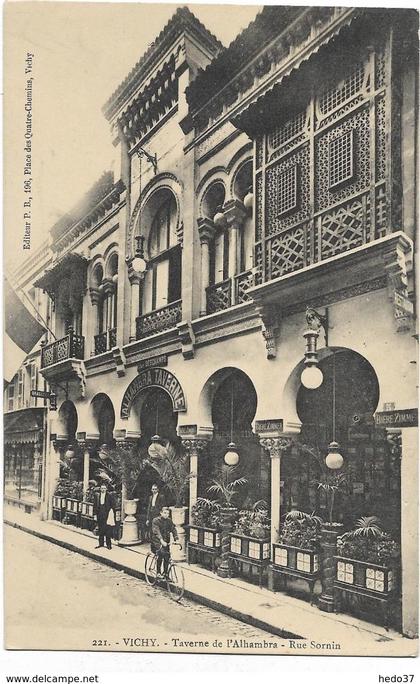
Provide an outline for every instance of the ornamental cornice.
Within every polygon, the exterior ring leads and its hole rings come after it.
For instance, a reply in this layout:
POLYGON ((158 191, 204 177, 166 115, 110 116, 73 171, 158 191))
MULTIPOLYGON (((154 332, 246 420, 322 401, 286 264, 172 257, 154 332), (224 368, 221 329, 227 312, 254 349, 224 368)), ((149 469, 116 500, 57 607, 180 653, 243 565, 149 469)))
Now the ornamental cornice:
MULTIPOLYGON (((191 114, 198 134, 202 132, 217 120, 231 120, 237 126, 236 117, 269 90, 296 69, 323 45, 328 43, 336 33, 353 20, 359 11, 352 8, 321 8, 313 7, 307 9, 268 44, 266 48, 244 66, 242 71, 235 75, 224 87, 218 87, 212 94, 210 88, 206 90, 205 83, 206 71, 211 69, 211 64, 193 83, 187 91, 191 114), (200 84, 203 91, 210 92, 208 100, 196 106, 194 100, 200 100, 200 84), (196 88, 198 94, 197 98, 190 93, 196 88)), ((225 54, 229 52, 229 47, 225 54)))
POLYGON ((81 236, 91 228, 110 216, 112 212, 120 202, 120 197, 125 189, 124 182, 120 180, 114 186, 110 192, 88 212, 85 216, 70 227, 62 237, 55 241, 52 245, 53 252, 58 253, 62 252, 67 249, 81 236))

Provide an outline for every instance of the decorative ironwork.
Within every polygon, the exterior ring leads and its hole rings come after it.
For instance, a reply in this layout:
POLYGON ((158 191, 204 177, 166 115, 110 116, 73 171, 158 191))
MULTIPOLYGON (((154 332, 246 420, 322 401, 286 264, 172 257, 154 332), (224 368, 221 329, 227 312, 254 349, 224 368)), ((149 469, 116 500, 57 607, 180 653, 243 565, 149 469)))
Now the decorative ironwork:
POLYGON ((210 286, 206 289, 207 299, 207 313, 209 314, 226 309, 231 307, 231 280, 228 279, 210 286))
POLYGON ((370 183, 370 140, 369 111, 368 107, 364 107, 318 138, 316 145, 315 192, 315 199, 316 211, 322 210, 367 188, 370 183), (347 184, 339 189, 333 190, 329 188, 329 148, 331 141, 342 136, 350 130, 358 131, 354 147, 354 166, 355 170, 353 182, 347 184))
POLYGON ((308 218, 310 206, 310 178, 309 147, 307 144, 285 159, 284 159, 267 170, 266 205, 266 216, 268 236, 279 233, 284 228, 290 227, 308 218), (298 168, 299 182, 298 202, 297 200, 296 211, 291 211, 287 216, 283 215, 279 216, 280 210, 279 199, 281 180, 285 171, 291 168, 298 168))
POLYGON ((181 321, 182 315, 182 300, 177 300, 164 307, 159 308, 136 319, 136 335, 137 339, 174 328, 181 321))
POLYGON ((237 304, 246 302, 251 301, 251 297, 247 293, 249 289, 254 285, 253 271, 249 270, 236 276, 235 277, 235 303, 237 304))
POLYGON ((375 195, 376 220, 375 233, 376 238, 384 237, 388 232, 389 220, 389 204, 387 199, 385 183, 376 188, 375 195))
POLYGON ((109 337, 109 348, 111 349, 117 346, 117 328, 113 328, 108 331, 109 337))
POLYGON ((354 171, 353 156, 353 140, 354 130, 349 130, 341 136, 330 141, 329 146, 329 183, 331 189, 343 183, 352 179, 354 171))
POLYGON ((256 167, 259 168, 262 166, 263 162, 263 150, 264 140, 262 137, 258 137, 256 143, 256 167))
POLYGON ((386 59, 385 48, 383 45, 380 50, 376 53, 375 60, 375 87, 378 89, 384 87, 386 83, 386 59))
POLYGON ((108 348, 107 339, 108 335, 107 330, 103 332, 98 334, 94 336, 94 342, 95 354, 97 355, 106 352, 108 348))
POLYGON ((45 368, 52 365, 71 358, 82 359, 84 358, 84 337, 71 332, 64 337, 49 344, 42 348, 41 353, 41 368, 45 368))

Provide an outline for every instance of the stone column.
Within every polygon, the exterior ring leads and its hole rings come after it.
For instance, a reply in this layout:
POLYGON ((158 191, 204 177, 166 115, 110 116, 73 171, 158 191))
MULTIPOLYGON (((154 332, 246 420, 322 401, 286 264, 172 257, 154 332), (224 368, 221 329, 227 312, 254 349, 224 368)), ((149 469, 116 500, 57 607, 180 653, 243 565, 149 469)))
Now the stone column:
POLYGON ((136 320, 139 315, 140 305, 141 289, 145 273, 137 274, 131 271, 131 268, 129 274, 129 279, 131 287, 131 296, 130 319, 130 332, 129 341, 131 342, 136 340, 136 320))
POLYGON ((235 277, 240 271, 240 235, 244 220, 247 214, 246 210, 242 202, 238 200, 230 200, 223 206, 224 215, 226 219, 228 228, 230 232, 229 241, 229 263, 228 274, 231 279, 232 293, 232 304, 236 303, 235 299, 236 295, 235 288, 235 277))
POLYGON ((89 486, 90 457, 93 450, 97 447, 97 443, 92 441, 78 440, 79 447, 83 452, 83 498, 85 501, 85 496, 89 486))
POLYGON ((199 454, 205 449, 208 444, 208 439, 190 438, 182 439, 182 445, 189 458, 190 469, 191 477, 189 481, 189 501, 190 521, 191 523, 191 511, 197 500, 198 482, 198 468, 199 454))
POLYGON ((206 315, 207 311, 207 307, 206 290, 210 283, 210 242, 214 237, 215 231, 214 222, 207 218, 198 218, 198 226, 201 248, 201 287, 200 310, 200 316, 206 315))
POLYGON ((332 526, 328 523, 324 523, 321 530, 321 575, 322 593, 318 600, 318 608, 325 612, 334 612, 334 593, 335 563, 334 556, 336 555, 337 545, 337 539, 343 530, 343 525, 336 523, 332 526))
POLYGON ((108 330, 112 328, 113 318, 113 294, 115 291, 115 284, 109 278, 104 281, 104 288, 106 307, 106 323, 105 328, 108 330))
POLYGON ((281 455, 291 446, 291 440, 284 437, 260 437, 260 445, 269 452, 271 460, 271 543, 277 542, 279 536, 281 516, 280 493, 281 471, 281 455))
POLYGON ((90 288, 89 292, 91 303, 91 316, 88 318, 89 326, 87 333, 87 342, 91 347, 90 355, 93 356, 95 355, 95 336, 99 331, 99 305, 101 297, 101 291, 97 288, 90 288))

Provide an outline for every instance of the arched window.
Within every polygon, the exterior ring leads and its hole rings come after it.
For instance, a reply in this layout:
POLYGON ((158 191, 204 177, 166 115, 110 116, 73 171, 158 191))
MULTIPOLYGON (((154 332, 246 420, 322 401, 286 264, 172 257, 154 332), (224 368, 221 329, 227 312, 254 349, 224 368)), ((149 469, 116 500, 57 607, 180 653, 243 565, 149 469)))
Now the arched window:
POLYGON ((144 308, 145 312, 154 310, 165 306, 181 298, 181 247, 178 242, 176 230, 177 224, 177 208, 175 198, 170 194, 160 205, 156 211, 152 221, 148 244, 149 266, 144 288, 144 308))

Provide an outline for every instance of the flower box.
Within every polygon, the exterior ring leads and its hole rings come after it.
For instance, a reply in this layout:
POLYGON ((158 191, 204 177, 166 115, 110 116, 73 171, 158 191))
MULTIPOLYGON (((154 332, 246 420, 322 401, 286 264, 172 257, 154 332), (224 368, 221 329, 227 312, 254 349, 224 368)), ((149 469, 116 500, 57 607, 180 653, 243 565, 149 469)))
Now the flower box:
POLYGON ((318 550, 307 549, 279 543, 273 543, 273 565, 276 567, 287 569, 306 575, 310 575, 314 576, 318 575, 320 563, 319 558, 320 555, 318 550))
POLYGON ((190 544, 204 548, 220 548, 221 544, 221 535, 220 531, 214 528, 196 526, 191 524, 188 528, 188 540, 190 544))
POLYGON ((92 502, 88 502, 85 501, 81 502, 81 514, 82 516, 87 518, 92 519, 94 518, 94 506, 92 502))
POLYGON ((76 499, 74 499, 68 498, 66 504, 66 509, 67 513, 79 514, 81 510, 82 502, 76 499))
POLYGON ((386 596, 394 591, 396 584, 396 571, 394 566, 385 566, 372 563, 339 556, 335 556, 336 565, 335 582, 338 587, 360 589, 366 594, 370 594, 373 596, 386 596))
POLYGON ((67 498, 62 496, 54 495, 52 498, 52 508, 60 511, 67 508, 66 507, 67 498))
POLYGON ((270 539, 269 537, 262 539, 247 536, 236 533, 230 533, 230 554, 238 558, 240 557, 244 560, 248 559, 251 561, 268 561, 270 556, 270 539))

